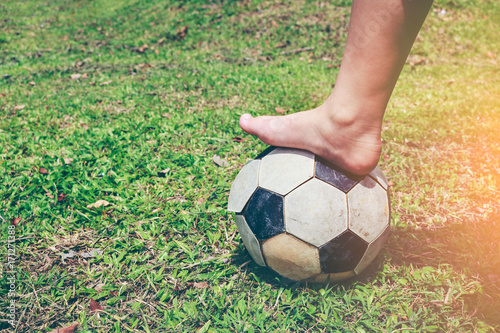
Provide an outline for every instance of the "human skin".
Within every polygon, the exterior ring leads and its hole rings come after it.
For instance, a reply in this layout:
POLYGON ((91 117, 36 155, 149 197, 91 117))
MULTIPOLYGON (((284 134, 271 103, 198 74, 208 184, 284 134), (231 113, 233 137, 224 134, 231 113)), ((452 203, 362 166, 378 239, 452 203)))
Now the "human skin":
POLYGON ((353 0, 348 34, 344 54, 333 91, 323 104, 314 109, 285 116, 269 116, 253 117, 248 114, 242 115, 239 123, 242 129, 250 134, 257 135, 265 144, 309 150, 348 172, 359 175, 367 174, 377 166, 381 151, 381 133, 383 118, 389 100, 411 48, 432 4, 432 0, 353 0))

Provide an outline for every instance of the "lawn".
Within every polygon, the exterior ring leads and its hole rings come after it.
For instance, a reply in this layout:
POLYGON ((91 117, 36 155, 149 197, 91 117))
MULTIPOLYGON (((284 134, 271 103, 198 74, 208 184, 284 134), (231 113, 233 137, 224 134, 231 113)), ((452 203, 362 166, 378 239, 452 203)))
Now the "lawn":
POLYGON ((143 332, 494 332, 500 329, 500 42, 500 9, 497 0, 437 0, 408 59, 385 116, 380 166, 390 180, 393 234, 376 260, 360 277, 337 284, 325 285, 289 283, 253 262, 241 242, 232 214, 226 211, 229 187, 243 165, 267 146, 238 128, 238 117, 246 112, 258 115, 295 112, 319 106, 329 94, 338 71, 349 22, 349 1, 176 1, 170 0, 19 1, 7 0, 0 3, 0 213, 2 259, 0 332, 47 332, 70 326, 70 332, 143 332), (214 158, 227 161, 220 167, 214 158))

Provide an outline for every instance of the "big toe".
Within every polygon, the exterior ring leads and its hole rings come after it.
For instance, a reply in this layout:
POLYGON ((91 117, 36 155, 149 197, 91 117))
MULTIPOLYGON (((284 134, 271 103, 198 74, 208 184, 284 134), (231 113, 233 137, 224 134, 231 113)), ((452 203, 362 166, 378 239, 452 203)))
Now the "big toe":
POLYGON ((277 117, 269 116, 265 116, 253 117, 249 114, 245 114, 240 117, 240 127, 246 132, 253 135, 257 135, 261 139, 269 136, 270 132, 273 131, 272 127, 276 127, 275 125, 277 117))
POLYGON ((255 118, 254 118, 249 114, 243 114, 240 118, 239 123, 240 127, 246 132, 250 134, 255 135, 256 133, 255 118))
POLYGON ((287 132, 285 117, 267 116, 252 117, 252 116, 245 114, 240 117, 240 125, 243 130, 248 133, 256 136, 266 144, 275 145, 287 146, 287 132))

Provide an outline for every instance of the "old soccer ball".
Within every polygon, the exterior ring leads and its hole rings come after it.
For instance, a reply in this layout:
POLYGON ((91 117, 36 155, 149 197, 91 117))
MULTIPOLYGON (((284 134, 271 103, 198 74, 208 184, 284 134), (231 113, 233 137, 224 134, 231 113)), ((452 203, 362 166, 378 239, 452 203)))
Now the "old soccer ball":
POLYGON ((235 213, 235 220, 241 237, 249 253, 258 265, 267 266, 279 274, 292 280, 318 282, 337 281, 355 276, 365 269, 376 256, 390 233, 390 211, 387 179, 378 167, 365 177, 350 176, 332 167, 322 159, 310 152, 296 149, 270 147, 243 167, 232 185, 229 197, 228 210, 235 213))

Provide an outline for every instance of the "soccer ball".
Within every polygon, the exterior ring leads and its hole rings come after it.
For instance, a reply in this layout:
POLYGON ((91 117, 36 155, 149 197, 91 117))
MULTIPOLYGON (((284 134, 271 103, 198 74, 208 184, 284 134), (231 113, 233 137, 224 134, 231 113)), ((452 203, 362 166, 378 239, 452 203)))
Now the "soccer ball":
POLYGON ((341 280, 355 276, 365 269, 377 255, 388 236, 390 231, 390 211, 387 179, 377 166, 368 176, 356 177, 337 170, 315 154, 303 150, 275 147, 269 147, 253 160, 249 161, 241 170, 232 185, 229 197, 228 210, 236 213, 235 220, 241 237, 249 253, 257 264, 268 267, 284 277, 298 281, 324 282, 341 280))

